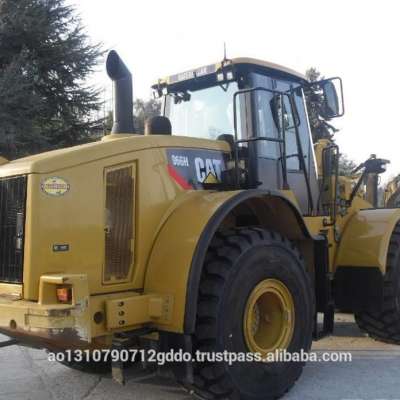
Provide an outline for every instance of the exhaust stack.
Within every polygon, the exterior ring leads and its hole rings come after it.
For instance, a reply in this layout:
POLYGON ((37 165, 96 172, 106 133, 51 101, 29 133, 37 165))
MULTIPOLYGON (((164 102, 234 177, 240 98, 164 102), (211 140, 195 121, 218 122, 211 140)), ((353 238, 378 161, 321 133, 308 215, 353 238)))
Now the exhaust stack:
POLYGON ((113 95, 114 99, 113 110, 113 122, 112 133, 134 133, 133 112, 132 80, 132 75, 119 56, 116 51, 113 50, 108 53, 106 65, 107 74, 113 82, 113 95))

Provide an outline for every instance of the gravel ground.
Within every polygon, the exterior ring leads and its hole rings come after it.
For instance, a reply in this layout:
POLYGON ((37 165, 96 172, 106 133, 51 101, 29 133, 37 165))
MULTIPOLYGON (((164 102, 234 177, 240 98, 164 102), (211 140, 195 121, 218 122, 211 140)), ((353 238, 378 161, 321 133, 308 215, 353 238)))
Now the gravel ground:
MULTIPOLYGON (((171 399, 184 400, 192 398, 172 381, 144 371, 135 366, 127 371, 127 385, 121 386, 112 381, 110 376, 82 373, 70 369, 54 362, 49 362, 44 351, 15 346, 0 349, 0 400, 62 400, 66 399, 89 400, 111 399, 116 400, 167 400, 171 399)), ((319 353, 323 351, 350 351, 352 355, 352 362, 330 362, 308 363, 301 377, 295 386, 283 399, 288 400, 340 400, 400 399, 398 384, 400 377, 400 347, 381 343, 372 340, 361 333, 355 324, 352 315, 338 314, 336 320, 335 335, 314 343, 313 350, 319 353)))

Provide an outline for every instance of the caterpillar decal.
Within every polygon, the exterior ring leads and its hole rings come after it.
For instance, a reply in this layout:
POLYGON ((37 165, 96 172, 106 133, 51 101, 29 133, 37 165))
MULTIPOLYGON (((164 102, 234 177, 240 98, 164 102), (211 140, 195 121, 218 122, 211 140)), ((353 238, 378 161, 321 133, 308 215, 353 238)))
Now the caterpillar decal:
POLYGON ((167 149, 168 171, 171 177, 184 189, 203 189, 205 184, 217 184, 221 182, 222 177, 222 173, 226 168, 226 154, 220 151, 210 150, 186 149, 176 148, 178 149, 167 149))

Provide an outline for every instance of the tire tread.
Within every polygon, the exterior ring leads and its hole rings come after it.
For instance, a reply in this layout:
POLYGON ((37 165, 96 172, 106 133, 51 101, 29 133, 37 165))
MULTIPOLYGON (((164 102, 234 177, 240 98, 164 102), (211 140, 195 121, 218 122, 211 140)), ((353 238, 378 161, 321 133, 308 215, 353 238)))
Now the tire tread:
POLYGON ((400 294, 396 288, 396 280, 400 280, 400 223, 398 223, 394 229, 391 236, 387 257, 386 270, 384 281, 383 306, 381 311, 363 311, 355 313, 355 319, 360 329, 374 339, 388 343, 396 344, 400 344, 400 311, 399 307, 400 299, 400 294))
MULTIPOLYGON (((221 301, 224 285, 236 261, 238 255, 252 247, 267 242, 277 243, 287 248, 300 262, 303 275, 308 285, 312 286, 310 277, 306 270, 302 256, 296 246, 290 241, 278 233, 255 227, 248 227, 244 228, 236 228, 218 232, 212 241, 207 255, 200 283, 200 294, 194 339, 195 347, 203 351, 210 351, 217 340, 216 336, 217 328, 217 302, 221 301), (221 261, 223 266, 221 269, 221 261)), ((230 385, 229 378, 223 367, 217 363, 194 364, 194 391, 203 398, 210 399, 220 399, 224 398, 239 399, 239 393, 230 385)), ((291 385, 282 392, 272 397, 267 394, 265 398, 276 399, 288 392, 301 374, 301 369, 298 375, 291 385)), ((315 307, 314 298, 311 307, 315 307)))

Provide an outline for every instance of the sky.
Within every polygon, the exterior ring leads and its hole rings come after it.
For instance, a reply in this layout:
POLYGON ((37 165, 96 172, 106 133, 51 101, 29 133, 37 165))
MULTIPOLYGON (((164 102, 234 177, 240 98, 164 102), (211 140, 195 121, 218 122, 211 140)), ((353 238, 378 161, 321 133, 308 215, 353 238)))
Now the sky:
MULTIPOLYGON (((374 152, 378 157, 392 160, 387 172, 382 177, 384 182, 400 172, 400 126, 396 118, 400 113, 400 79, 396 74, 400 74, 400 2, 388 0, 375 1, 253 0, 240 1, 228 0, 204 0, 200 1, 158 0, 72 0, 93 43, 101 41, 106 49, 115 49, 133 73, 134 98, 150 98, 150 87, 159 78, 200 66, 219 61, 223 58, 223 44, 226 43, 228 57, 253 57, 281 64, 301 72, 312 66, 316 67, 325 77, 339 76, 343 78, 346 116, 333 121, 340 130, 335 137, 341 151, 357 162, 362 162, 374 152)), ((108 94, 111 87, 103 65, 93 79, 97 85, 105 87, 108 94)))

